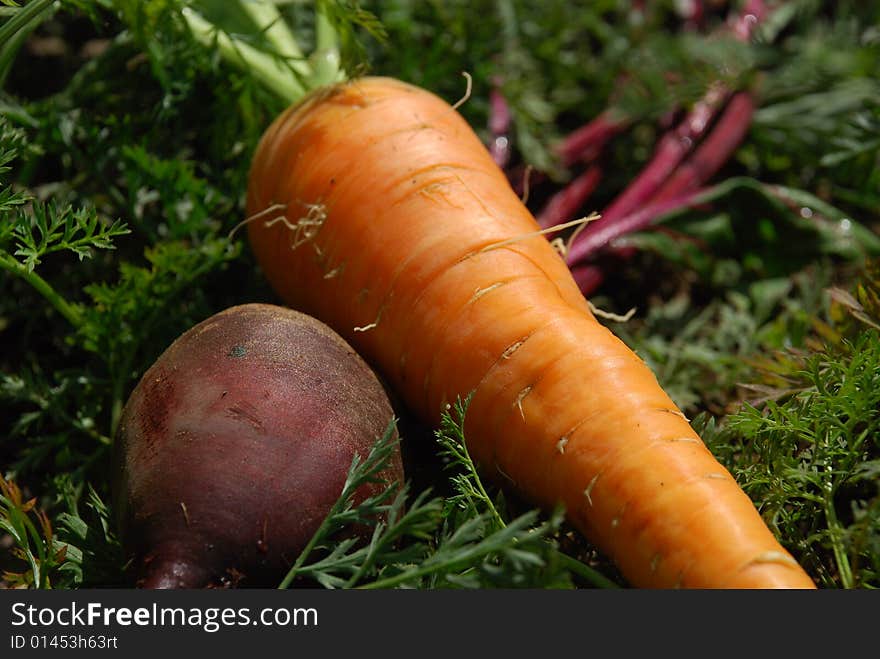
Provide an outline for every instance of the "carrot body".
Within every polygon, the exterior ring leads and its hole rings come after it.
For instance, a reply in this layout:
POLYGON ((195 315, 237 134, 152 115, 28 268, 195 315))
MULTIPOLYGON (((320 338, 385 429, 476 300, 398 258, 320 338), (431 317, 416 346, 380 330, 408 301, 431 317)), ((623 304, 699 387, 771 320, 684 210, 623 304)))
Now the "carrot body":
POLYGON ((248 224, 249 239, 263 270, 282 299, 331 325, 384 374, 412 409, 436 424, 445 405, 474 391, 464 427, 471 452, 484 471, 543 507, 562 502, 572 523, 615 560, 631 584, 640 587, 815 587, 811 579, 778 543, 747 496, 711 454, 641 359, 595 319, 565 264, 542 235, 528 235, 540 229, 467 123, 443 99, 391 78, 365 78, 313 95, 281 115, 266 132, 254 156, 248 195, 248 214, 266 213, 248 224))

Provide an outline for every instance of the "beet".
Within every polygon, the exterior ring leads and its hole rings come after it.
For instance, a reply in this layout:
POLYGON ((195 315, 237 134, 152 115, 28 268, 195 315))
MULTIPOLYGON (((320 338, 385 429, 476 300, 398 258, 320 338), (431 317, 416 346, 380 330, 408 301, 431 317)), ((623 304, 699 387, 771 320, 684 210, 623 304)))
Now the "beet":
MULTIPOLYGON (((123 543, 132 558, 139 588, 199 588, 237 581, 241 586, 277 586, 339 496, 355 452, 364 458, 393 419, 392 407, 381 383, 359 355, 338 335, 318 320, 286 308, 263 304, 247 304, 227 309, 196 325, 177 339, 145 373, 124 408, 115 446, 117 476, 113 493, 123 543)), ((357 499, 382 491, 392 481, 403 483, 403 467, 397 451, 381 482, 361 487, 357 499)))

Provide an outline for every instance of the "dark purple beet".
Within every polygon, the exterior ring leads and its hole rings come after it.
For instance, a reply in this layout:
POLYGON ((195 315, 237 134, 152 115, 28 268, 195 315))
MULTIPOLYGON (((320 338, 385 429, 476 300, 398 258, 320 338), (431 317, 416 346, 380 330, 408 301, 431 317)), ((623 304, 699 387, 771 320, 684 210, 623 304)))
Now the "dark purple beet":
MULTIPOLYGON (((117 478, 114 498, 124 545, 133 557, 139 586, 147 588, 196 588, 214 585, 231 576, 247 586, 276 586, 340 494, 354 453, 365 456, 387 427, 393 414, 387 395, 374 373, 345 341, 320 321, 289 309, 272 305, 246 304, 223 311, 193 327, 174 342, 146 372, 126 403, 116 442, 117 478)), ((399 453, 384 476, 387 482, 404 480, 399 453)), ((383 490, 384 482, 360 490, 359 498, 383 490)))

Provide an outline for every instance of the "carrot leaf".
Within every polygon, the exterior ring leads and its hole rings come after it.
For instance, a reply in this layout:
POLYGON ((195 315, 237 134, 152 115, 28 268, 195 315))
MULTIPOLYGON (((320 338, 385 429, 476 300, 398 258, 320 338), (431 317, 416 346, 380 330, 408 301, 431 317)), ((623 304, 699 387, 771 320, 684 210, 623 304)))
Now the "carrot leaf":
POLYGON ((358 503, 353 502, 353 494, 361 485, 374 479, 390 457, 396 439, 392 425, 364 459, 355 456, 341 495, 320 527, 293 565, 280 586, 285 589, 305 579, 314 581, 326 588, 413 588, 571 587, 571 574, 576 572, 555 547, 552 537, 562 522, 561 511, 544 520, 537 510, 528 511, 508 522, 499 524, 497 511, 489 510, 461 517, 455 524, 447 524, 447 512, 454 504, 425 490, 413 497, 408 484, 391 484, 381 493, 358 503), (353 539, 339 536, 351 523, 366 524, 374 529, 368 541, 358 544, 353 539))
POLYGON ((459 398, 442 413, 440 427, 435 434, 440 447, 441 458, 445 460, 447 469, 454 471, 450 479, 456 493, 447 499, 448 513, 454 512, 468 516, 485 513, 491 519, 495 519, 495 528, 502 528, 505 524, 498 507, 504 504, 500 500, 498 506, 487 493, 473 461, 468 451, 463 428, 465 415, 471 398, 470 395, 463 400, 459 398))

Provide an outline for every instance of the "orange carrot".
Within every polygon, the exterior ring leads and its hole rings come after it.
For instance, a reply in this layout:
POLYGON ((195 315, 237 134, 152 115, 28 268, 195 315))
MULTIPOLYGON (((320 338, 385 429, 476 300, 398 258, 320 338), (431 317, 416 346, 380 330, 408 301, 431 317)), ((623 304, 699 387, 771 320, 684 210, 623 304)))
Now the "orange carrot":
POLYGON ((380 370, 413 410, 435 424, 446 404, 473 391, 465 426, 469 449, 484 472, 539 505, 564 504, 569 521, 616 562, 631 584, 638 587, 813 588, 814 582, 776 540, 747 496, 710 452, 640 358, 595 319, 562 259, 541 234, 538 226, 476 135, 454 109, 433 94, 393 79, 366 77, 314 93, 279 117, 266 132, 254 156, 248 193, 249 232, 252 248, 271 284, 283 300, 331 325, 380 370))

